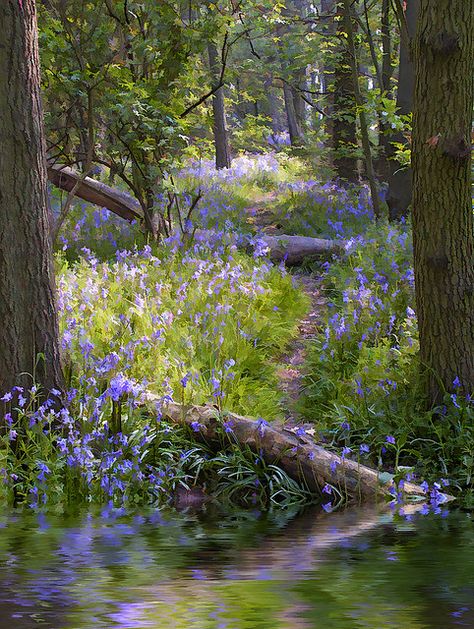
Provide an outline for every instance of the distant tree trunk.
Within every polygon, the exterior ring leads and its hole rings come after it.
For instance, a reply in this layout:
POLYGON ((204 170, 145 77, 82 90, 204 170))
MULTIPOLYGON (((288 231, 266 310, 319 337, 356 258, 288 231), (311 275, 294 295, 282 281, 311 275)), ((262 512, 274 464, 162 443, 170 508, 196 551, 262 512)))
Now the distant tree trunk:
POLYGON ((471 190, 471 135, 474 98, 473 70, 474 64, 474 0, 421 0, 415 47, 416 80, 415 84, 412 163, 413 169, 413 225, 416 295, 421 361, 427 372, 427 393, 432 404, 440 402, 444 390, 454 392, 453 380, 458 377, 465 392, 472 392, 474 385, 474 232, 471 190))
MULTIPOLYGON (((222 86, 214 94, 212 99, 213 115, 214 119, 213 126, 215 149, 215 160, 217 169, 230 168, 231 164, 231 159, 226 122, 224 94, 224 90, 222 86)), ((221 69, 217 47, 211 41, 208 45, 208 51, 210 67, 214 88, 218 85, 220 79, 221 69)))
POLYGON ((381 30, 382 50, 382 75, 383 91, 390 94, 391 88, 392 68, 391 51, 392 47, 391 42, 390 19, 390 0, 382 0, 381 30))
POLYGON ((358 181, 357 156, 356 109, 351 67, 352 62, 344 26, 344 8, 342 3, 337 3, 337 30, 340 42, 338 58, 335 64, 334 73, 334 85, 333 138, 335 155, 334 164, 338 177, 351 182, 358 181))
POLYGON ((3 0, 0 4, 0 75, 0 198, 0 392, 10 390, 13 385, 31 386, 32 378, 46 390, 62 387, 51 238, 50 214, 47 197, 47 177, 40 86, 40 77, 35 0, 3 0))
MULTIPOLYGON (((419 0, 407 0, 406 20, 410 41, 401 36, 398 85, 397 96, 397 107, 399 115, 409 115, 413 110, 414 74, 414 65, 410 48, 411 40, 415 35, 419 5, 419 0)), ((388 182, 387 204, 389 209, 389 220, 398 220, 407 215, 412 199, 412 172, 410 167, 402 168, 396 160, 390 159, 390 171, 388 182)), ((390 145, 406 141, 402 133, 398 132, 389 137, 390 145)), ((390 149, 391 156, 394 150, 390 149)))
MULTIPOLYGON (((381 91, 385 97, 393 98, 391 94, 392 62, 392 46, 390 24, 390 0, 383 0, 381 11, 381 40, 382 46, 381 91)), ((382 116, 380 116, 379 123, 379 143, 380 153, 378 161, 378 170, 384 181, 387 181, 391 171, 390 159, 392 152, 392 146, 390 140, 389 126, 382 116)))
POLYGON ((302 131, 299 124, 295 109, 292 88, 286 81, 283 81, 283 88, 285 107, 287 118, 288 128, 290 140, 292 146, 301 146, 303 143, 303 138, 302 131))
POLYGON ((292 90, 293 101, 294 105, 296 118, 302 133, 304 128, 306 120, 306 107, 304 99, 302 98, 303 90, 307 89, 306 69, 303 69, 294 75, 294 79, 296 83, 292 90))
POLYGON ((280 133, 284 128, 284 123, 282 119, 283 115, 283 111, 280 105, 276 90, 273 86, 273 77, 267 77, 264 82, 267 96, 268 110, 271 121, 271 126, 273 133, 280 133))
POLYGON ((381 209, 375 177, 368 128, 368 124, 365 111, 365 107, 359 83, 359 66, 353 28, 352 9, 352 0, 344 0, 344 26, 347 36, 347 41, 355 100, 358 112, 362 144, 363 148, 366 174, 370 189, 373 208, 376 217, 380 219, 381 213, 381 209))
MULTIPOLYGON (((321 91, 325 93, 326 111, 326 115, 324 118, 324 128, 328 136, 328 143, 331 149, 335 147, 334 128, 334 63, 333 54, 325 53, 324 60, 321 69, 321 91)), ((336 0, 321 0, 321 17, 320 21, 326 36, 331 41, 336 31, 336 24, 335 20, 336 8, 336 0)))

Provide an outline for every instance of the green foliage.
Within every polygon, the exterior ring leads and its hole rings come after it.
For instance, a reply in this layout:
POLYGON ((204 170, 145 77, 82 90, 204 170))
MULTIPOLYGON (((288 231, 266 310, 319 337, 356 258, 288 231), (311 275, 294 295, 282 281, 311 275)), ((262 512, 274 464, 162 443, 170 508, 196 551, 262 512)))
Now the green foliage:
MULTIPOLYGON (((405 225, 370 224, 362 211, 352 218, 348 212, 343 225, 338 226, 336 221, 337 207, 329 205, 332 229, 350 232, 350 225, 363 234, 350 240, 346 257, 329 265, 324 274, 323 286, 329 305, 326 326, 309 346, 304 393, 301 408, 305 416, 316 423, 317 427, 330 443, 350 448, 355 454, 369 452, 373 464, 405 474, 415 472, 420 476, 432 481, 444 476, 469 500, 473 491, 474 413, 472 403, 459 392, 446 393, 444 403, 439 407, 428 410, 424 398, 418 358, 418 339, 415 313, 412 308, 414 300, 410 227, 405 225)), ((320 212, 323 201, 321 193, 317 203, 310 197, 303 216, 316 212, 312 225, 316 233, 321 233, 323 220, 320 212)), ((300 228, 300 221, 292 224, 297 232, 300 228)))
POLYGON ((138 381, 146 380, 150 389, 160 393, 164 383, 180 398, 181 380, 187 373, 192 375, 185 392, 185 400, 200 403, 215 400, 223 407, 239 412, 269 418, 278 415, 279 402, 274 371, 269 359, 278 355, 296 332, 297 321, 307 307, 305 298, 292 285, 291 278, 272 266, 241 254, 230 248, 218 257, 203 245, 194 256, 180 251, 161 250, 157 255, 140 253, 125 255, 120 261, 109 263, 82 259, 72 266, 63 263, 59 279, 62 302, 61 330, 68 340, 65 347, 76 378, 84 378, 93 373, 97 363, 114 353, 121 357, 114 369, 106 374, 108 378, 125 369, 130 377, 138 381), (87 357, 82 353, 85 340, 93 346, 87 357))

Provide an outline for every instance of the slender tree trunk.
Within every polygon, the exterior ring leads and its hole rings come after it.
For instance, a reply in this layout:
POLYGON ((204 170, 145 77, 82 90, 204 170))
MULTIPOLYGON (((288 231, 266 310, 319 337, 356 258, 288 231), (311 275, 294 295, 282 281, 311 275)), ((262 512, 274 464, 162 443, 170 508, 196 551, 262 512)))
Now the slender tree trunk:
POLYGON ((381 30, 382 52, 382 78, 383 92, 390 93, 391 89, 392 67, 392 61, 391 59, 392 51, 390 25, 390 0, 382 0, 381 30))
POLYGON ((294 79, 296 83, 296 86, 292 88, 293 104, 294 104, 296 119, 301 131, 303 131, 306 121, 306 107, 305 102, 302 97, 302 90, 307 89, 306 69, 303 69, 294 75, 294 79))
MULTIPOLYGON (((333 55, 326 52, 324 56, 321 68, 321 91, 325 93, 326 111, 327 116, 324 117, 324 128, 328 136, 328 143, 331 149, 335 147, 334 128, 334 85, 335 81, 334 72, 335 67, 333 55)), ((336 0, 321 0, 321 25, 327 38, 331 43, 336 31, 336 24, 335 20, 336 10, 336 0)))
POLYGON ((366 174, 370 189, 372 202, 374 213, 377 218, 381 218, 381 209, 373 166, 372 153, 371 149, 364 103, 359 83, 359 67, 353 29, 352 8, 351 0, 344 0, 344 26, 347 36, 347 42, 351 60, 350 63, 352 78, 355 100, 359 116, 359 120, 361 137, 364 154, 366 174))
MULTIPOLYGON (((214 119, 213 126, 215 150, 216 169, 230 168, 231 164, 231 157, 226 124, 224 93, 223 86, 214 93, 212 100, 213 114, 214 119)), ((219 83, 221 71, 221 65, 216 45, 211 42, 208 45, 208 51, 210 67, 214 87, 219 83)))
POLYGON ((295 109, 292 88, 284 80, 283 84, 283 88, 285 107, 287 118, 288 128, 290 140, 292 146, 301 146, 303 142, 302 132, 299 124, 295 109))
POLYGON ((31 386, 33 377, 46 391, 62 386, 60 363, 51 238, 50 215, 47 198, 47 177, 40 86, 40 77, 35 0, 3 0, 0 4, 0 80, 2 87, 0 94, 0 365, 0 392, 11 389, 13 385, 31 386))
POLYGON ((271 119, 271 126, 273 133, 279 133, 284 130, 283 111, 280 105, 276 89, 272 85, 273 81, 273 77, 270 76, 265 79, 264 83, 267 95, 268 112, 271 119))
POLYGON ((354 89, 351 68, 352 61, 344 26, 344 11, 343 4, 337 3, 337 31, 339 35, 340 47, 334 70, 334 99, 333 122, 333 140, 335 155, 334 164, 338 177, 347 181, 358 181, 358 174, 356 153, 357 149, 356 112, 354 89))
POLYGON ((455 391, 454 381, 458 377, 466 393, 474 390, 474 232, 471 191, 471 135, 474 98, 473 68, 474 64, 474 0, 421 0, 415 47, 416 80, 415 85, 412 164, 413 168, 413 224, 416 297, 420 342, 421 363, 427 370, 427 390, 431 403, 440 402, 444 390, 455 391))
MULTIPOLYGON (((414 66, 411 49, 411 39, 415 36, 417 20, 419 9, 419 0, 407 0, 406 20, 410 42, 403 36, 400 42, 400 54, 397 99, 397 110, 400 115, 409 115, 413 110, 414 76, 414 66)), ((412 199, 412 172, 410 167, 403 168, 396 160, 390 159, 390 171, 388 182, 387 204, 389 209, 389 220, 397 220, 407 216, 412 199)), ((399 132, 389 137, 390 144, 398 143, 402 144, 405 140, 403 134, 399 132)), ((392 148, 389 155, 393 156, 392 148)))
MULTIPOLYGON (((381 40, 382 46, 381 91, 386 98, 392 98, 391 81, 393 72, 392 63, 392 46, 390 26, 390 0, 383 0, 381 12, 381 40)), ((384 181, 387 181, 391 171, 390 159, 392 152, 392 146, 390 140, 390 127, 381 115, 379 121, 379 145, 380 153, 377 166, 379 174, 384 181)))

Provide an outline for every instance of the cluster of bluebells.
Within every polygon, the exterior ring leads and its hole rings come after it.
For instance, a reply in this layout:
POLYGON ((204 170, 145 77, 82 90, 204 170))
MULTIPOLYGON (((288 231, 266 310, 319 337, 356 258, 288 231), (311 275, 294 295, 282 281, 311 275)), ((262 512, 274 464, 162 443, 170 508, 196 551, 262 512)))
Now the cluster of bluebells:
MULTIPOLYGON (((345 240, 346 259, 325 263, 324 280, 329 296, 327 325, 316 339, 309 357, 310 382, 307 407, 319 420, 323 406, 325 419, 345 444, 341 456, 369 455, 366 434, 371 433, 370 451, 397 463, 403 452, 395 436, 401 431, 397 404, 409 398, 409 383, 416 380, 417 338, 410 226, 375 223, 367 189, 346 190, 333 183, 322 184, 312 181, 286 183, 282 177, 282 158, 271 154, 235 159, 231 169, 217 171, 209 160, 192 163, 180 172, 181 181, 205 193, 191 220, 210 231, 197 232, 191 242, 178 232, 163 244, 159 253, 147 246, 117 250, 113 259, 103 263, 85 246, 73 267, 63 267, 58 281, 63 353, 71 368, 71 404, 90 429, 74 435, 82 468, 91 470, 87 482, 111 470, 111 474, 100 482, 100 489, 112 499, 137 483, 144 486, 140 464, 144 454, 115 425, 111 433, 106 414, 112 409, 121 412, 125 400, 131 410, 146 390, 182 401, 208 402, 246 414, 272 418, 279 401, 267 360, 283 349, 305 309, 305 301, 282 268, 276 268, 267 261, 261 239, 240 233, 242 223, 228 190, 247 183, 278 186, 286 202, 282 221, 291 231, 345 240), (237 246, 242 241, 253 246, 253 258, 237 252, 237 246), (92 462, 101 450, 111 453, 96 467, 92 462)), ((102 210, 93 213, 93 229, 83 216, 67 235, 78 244, 112 225, 108 239, 114 248, 129 237, 128 226, 119 235, 102 210)), ((41 486, 54 477, 54 468, 46 458, 35 467, 38 483, 34 500, 41 501, 41 486)), ((454 390, 441 412, 449 416, 453 409, 461 415, 472 402, 454 390)), ((192 204, 192 196, 182 192, 183 207, 192 204)), ((166 196, 157 198, 157 207, 165 208, 166 196)), ((11 425, 9 439, 16 439, 17 427, 11 425)), ((63 443, 64 456, 71 457, 68 443, 63 443)), ((152 473, 150 483, 163 484, 152 473)), ((141 426, 147 435, 151 428, 141 426)))
MULTIPOLYGON (((140 410, 145 393, 187 402, 210 403, 248 414, 255 413, 270 417, 278 411, 279 394, 274 387, 274 376, 268 358, 279 353, 294 332, 307 304, 283 268, 273 267, 265 258, 258 239, 250 239, 254 250, 253 258, 237 251, 236 242, 245 235, 226 236, 232 226, 197 235, 191 242, 178 233, 155 249, 149 246, 121 248, 117 245, 132 242, 134 229, 101 209, 88 214, 76 207, 62 233, 62 249, 75 248, 79 255, 72 264, 63 263, 57 278, 62 350, 68 382, 67 399, 60 405, 40 401, 36 390, 13 390, 2 394, 2 403, 9 409, 6 415, 7 430, 2 436, 7 454, 2 467, 4 497, 13 502, 26 502, 34 506, 72 501, 123 503, 160 500, 176 475, 176 464, 162 468, 147 464, 147 458, 156 441, 157 420, 144 419, 140 410), (111 246, 112 256, 99 250, 105 240, 111 246)), ((230 212, 230 206, 209 194, 200 210, 201 225, 208 226, 230 212)), ((256 173, 265 162, 236 162, 235 178, 245 177, 252 168, 256 173)), ((266 162, 269 170, 275 167, 270 157, 266 162)), ((214 185, 209 175, 208 189, 214 185)))
POLYGON ((68 391, 65 397, 58 391, 54 391, 45 402, 36 386, 26 391, 19 386, 0 397, 6 409, 5 418, 9 429, 0 436, 3 454, 1 472, 2 478, 1 496, 9 504, 25 503, 34 508, 73 502, 93 502, 123 505, 139 500, 149 502, 158 500, 169 470, 159 469, 146 463, 150 445, 156 435, 156 424, 141 424, 139 430, 118 431, 112 428, 110 409, 120 399, 123 419, 131 427, 134 410, 143 402, 144 388, 134 381, 122 376, 113 378, 107 387, 99 393, 93 383, 68 391))

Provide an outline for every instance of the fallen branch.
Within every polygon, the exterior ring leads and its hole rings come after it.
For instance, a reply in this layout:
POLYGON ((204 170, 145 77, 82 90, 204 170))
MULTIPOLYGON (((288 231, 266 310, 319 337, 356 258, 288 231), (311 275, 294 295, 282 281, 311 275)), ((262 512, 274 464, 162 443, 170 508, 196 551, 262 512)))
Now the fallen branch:
POLYGON ((280 235, 278 236, 263 236, 262 238, 269 250, 269 256, 272 261, 277 262, 283 261, 289 266, 297 265, 309 260, 329 257, 342 254, 344 250, 343 242, 324 239, 300 236, 280 235))
POLYGON ((143 219, 143 213, 139 202, 128 194, 89 177, 84 177, 79 173, 68 167, 60 165, 50 165, 48 168, 48 177, 51 182, 59 188, 68 192, 73 192, 74 195, 84 200, 99 206, 104 207, 130 222, 143 219))
MULTIPOLYGON (((162 416, 169 421, 190 427, 194 432, 196 440, 215 445, 222 445, 224 434, 241 446, 246 446, 263 457, 268 464, 276 464, 292 478, 306 485, 311 491, 319 492, 327 483, 337 488, 345 497, 362 502, 368 500, 372 501, 379 497, 392 495, 398 491, 393 480, 384 482, 376 470, 333 453, 316 444, 307 438, 302 438, 280 427, 268 424, 264 421, 229 413, 220 416, 216 408, 205 406, 184 406, 170 401, 162 408, 162 416)), ((403 493, 407 500, 426 498, 426 493, 422 487, 414 483, 404 482, 403 493)), ((157 402, 157 398, 149 395, 147 400, 157 402)), ((446 500, 451 498, 445 495, 446 500)))
POLYGON ((344 242, 318 238, 288 235, 283 234, 275 236, 265 235, 259 235, 256 240, 250 237, 247 241, 231 231, 222 233, 209 230, 196 230, 195 235, 198 239, 207 240, 214 242, 220 238, 224 242, 251 250, 262 246, 268 250, 269 258, 276 263, 284 262, 288 266, 298 265, 306 261, 330 258, 334 255, 341 255, 344 251, 344 242))

